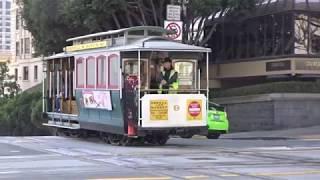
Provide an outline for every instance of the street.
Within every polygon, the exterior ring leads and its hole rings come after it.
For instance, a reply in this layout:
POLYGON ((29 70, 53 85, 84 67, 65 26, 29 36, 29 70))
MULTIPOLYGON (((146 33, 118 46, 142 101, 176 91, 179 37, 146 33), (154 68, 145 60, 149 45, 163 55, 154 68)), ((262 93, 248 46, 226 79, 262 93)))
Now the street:
POLYGON ((95 138, 85 139, 80 139, 60 137, 0 137, 0 179, 104 179, 155 180, 178 179, 301 179, 320 179, 320 127, 314 127, 280 131, 268 131, 245 133, 228 134, 217 140, 209 140, 199 136, 189 139, 171 138, 166 146, 155 146, 121 147, 108 145, 95 138))

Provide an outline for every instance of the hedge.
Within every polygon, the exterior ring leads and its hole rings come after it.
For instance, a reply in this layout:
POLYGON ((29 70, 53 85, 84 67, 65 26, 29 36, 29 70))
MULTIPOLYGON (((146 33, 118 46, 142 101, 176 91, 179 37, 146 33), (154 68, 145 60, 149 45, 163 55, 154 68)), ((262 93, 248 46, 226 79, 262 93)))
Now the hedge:
POLYGON ((265 94, 274 93, 320 93, 320 83, 318 82, 309 82, 293 81, 290 81, 286 82, 277 82, 261 84, 254 85, 241 87, 237 88, 223 89, 219 89, 211 90, 210 93, 211 97, 215 98, 220 97, 244 96, 249 95, 265 94))

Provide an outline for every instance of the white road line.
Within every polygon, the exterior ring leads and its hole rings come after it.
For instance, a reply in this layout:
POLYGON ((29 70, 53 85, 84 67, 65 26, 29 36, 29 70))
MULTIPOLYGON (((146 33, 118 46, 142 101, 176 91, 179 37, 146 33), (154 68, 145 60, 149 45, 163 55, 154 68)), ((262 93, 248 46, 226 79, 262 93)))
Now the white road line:
POLYGON ((20 171, 0 171, 0 175, 11 174, 17 174, 22 172, 20 171))
POLYGON ((12 153, 18 153, 22 151, 14 150, 9 151, 12 153))

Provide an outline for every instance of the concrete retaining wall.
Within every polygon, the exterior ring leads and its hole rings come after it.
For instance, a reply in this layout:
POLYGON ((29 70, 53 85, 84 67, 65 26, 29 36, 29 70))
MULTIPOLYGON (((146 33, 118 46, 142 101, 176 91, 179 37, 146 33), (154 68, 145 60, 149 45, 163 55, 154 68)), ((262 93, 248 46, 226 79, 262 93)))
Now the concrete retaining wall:
POLYGON ((230 123, 230 130, 234 132, 237 131, 250 131, 259 130, 282 129, 304 127, 316 125, 320 125, 320 94, 265 94, 263 95, 257 95, 237 97, 222 98, 214 99, 214 102, 224 105, 227 110, 230 123))

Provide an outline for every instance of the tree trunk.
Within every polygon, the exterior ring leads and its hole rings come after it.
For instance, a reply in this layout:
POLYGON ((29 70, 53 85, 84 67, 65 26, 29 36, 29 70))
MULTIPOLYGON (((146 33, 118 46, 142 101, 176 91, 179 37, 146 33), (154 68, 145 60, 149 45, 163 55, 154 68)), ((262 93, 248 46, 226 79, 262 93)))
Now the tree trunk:
POLYGON ((121 27, 120 23, 116 15, 114 14, 116 13, 112 13, 112 17, 118 29, 122 28, 121 27))

